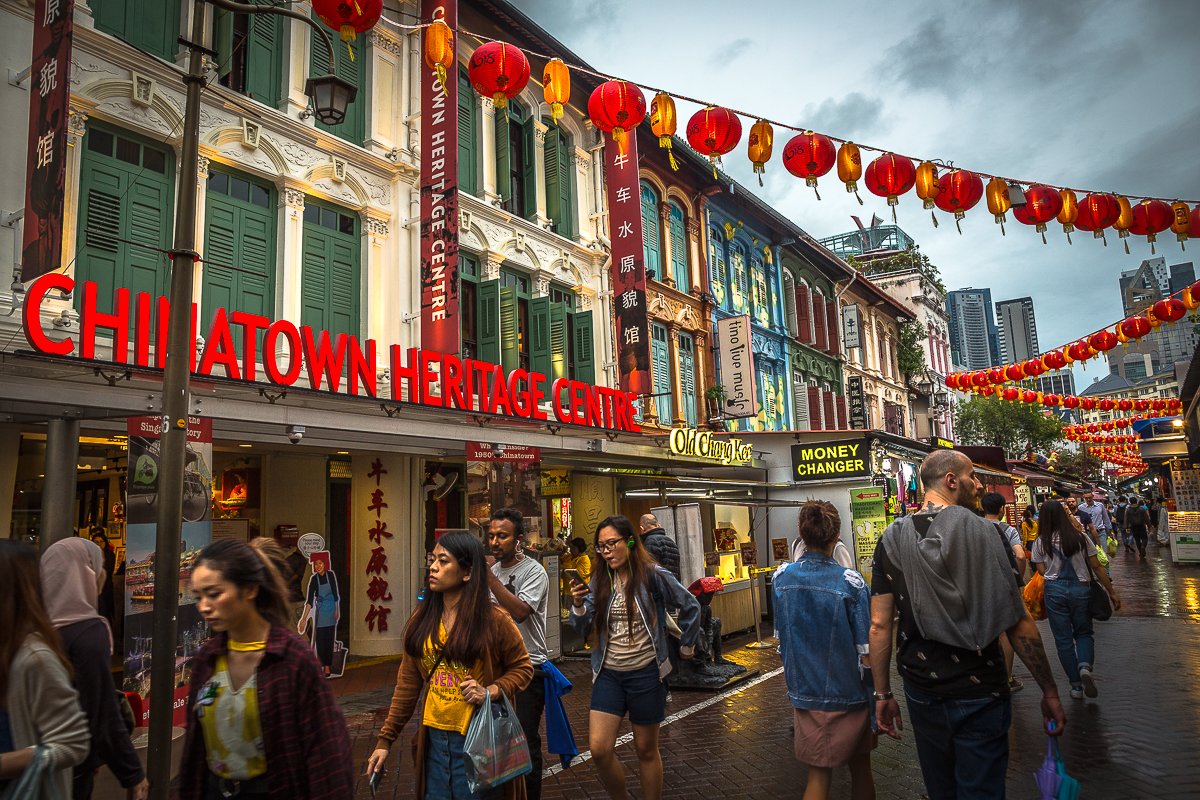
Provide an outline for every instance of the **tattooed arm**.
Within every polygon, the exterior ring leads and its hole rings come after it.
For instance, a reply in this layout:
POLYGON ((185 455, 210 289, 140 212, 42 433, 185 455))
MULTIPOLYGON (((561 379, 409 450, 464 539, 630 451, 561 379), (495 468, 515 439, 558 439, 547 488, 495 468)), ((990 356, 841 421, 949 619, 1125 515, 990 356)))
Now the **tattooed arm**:
POLYGON ((1058 691, 1038 629, 1031 617, 1026 612, 1015 626, 1007 630, 1007 634, 1014 651, 1029 670, 1043 692, 1041 707, 1047 732, 1051 735, 1060 735, 1066 726, 1066 716, 1059 697, 1058 691), (1050 730, 1051 721, 1056 726, 1050 730))

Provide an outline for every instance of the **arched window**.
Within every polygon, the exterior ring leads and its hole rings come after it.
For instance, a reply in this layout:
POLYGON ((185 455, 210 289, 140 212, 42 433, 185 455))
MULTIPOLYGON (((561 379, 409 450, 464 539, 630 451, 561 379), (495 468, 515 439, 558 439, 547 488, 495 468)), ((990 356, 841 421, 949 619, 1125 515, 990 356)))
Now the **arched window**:
POLYGON ((648 183, 643 181, 640 188, 642 222, 644 263, 648 278, 652 276, 658 279, 662 279, 661 237, 659 227, 659 196, 656 190, 648 183))
POLYGON ((677 289, 685 293, 690 291, 690 271, 688 261, 688 249, 684 212, 681 206, 676 201, 669 201, 669 244, 672 262, 672 275, 677 289))

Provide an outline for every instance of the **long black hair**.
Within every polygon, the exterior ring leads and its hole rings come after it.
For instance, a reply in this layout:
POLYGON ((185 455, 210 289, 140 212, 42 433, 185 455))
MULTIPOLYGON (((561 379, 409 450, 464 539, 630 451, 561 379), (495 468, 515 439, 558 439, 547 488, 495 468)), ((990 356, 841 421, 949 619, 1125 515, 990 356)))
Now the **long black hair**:
POLYGON ((284 561, 281 548, 274 540, 259 536, 248 544, 235 539, 221 539, 204 548, 195 561, 195 566, 203 565, 221 574, 223 578, 239 588, 257 587, 258 591, 254 601, 257 612, 272 626, 288 627, 292 625, 288 591, 283 576, 284 561))
POLYGON ((437 542, 472 579, 465 583, 455 622, 444 644, 440 637, 440 626, 445 605, 442 593, 428 590, 409 621, 404 636, 404 650, 410 657, 421 658, 426 640, 433 640, 435 650, 440 647, 446 661, 469 665, 479 660, 491 644, 493 611, 488 588, 486 556, 482 542, 472 534, 463 531, 444 534, 437 542))
MULTIPOLYGON (((635 531, 632 523, 626 516, 614 515, 600 521, 594 534, 594 543, 604 569, 593 578, 593 591, 595 595, 596 626, 598 630, 607 626, 608 622, 607 616, 615 580, 612 569, 605 563, 599 548, 599 535, 603 529, 611 527, 619 533, 629 551, 628 576, 625 583, 623 595, 631 629, 636 612, 636 594, 644 587, 649 594, 658 563, 647 550, 635 531)), ((651 606, 648 623, 652 626, 657 623, 655 607, 651 606)))
POLYGON ((1038 540, 1041 544, 1043 552, 1047 558, 1053 553, 1054 547, 1053 537, 1057 534, 1059 540, 1058 548, 1065 556, 1070 557, 1085 549, 1085 535, 1075 528, 1069 517, 1069 513, 1063 504, 1055 500, 1047 500, 1041 507, 1038 522, 1038 540))

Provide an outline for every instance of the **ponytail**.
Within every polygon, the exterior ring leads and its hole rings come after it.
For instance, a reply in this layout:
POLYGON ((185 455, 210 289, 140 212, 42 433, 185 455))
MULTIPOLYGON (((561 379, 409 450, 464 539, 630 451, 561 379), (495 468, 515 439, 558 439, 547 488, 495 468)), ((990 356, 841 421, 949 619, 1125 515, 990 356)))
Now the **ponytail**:
POLYGON ((274 540, 264 537, 257 537, 248 544, 232 539, 222 539, 205 547, 195 561, 196 566, 203 565, 219 573, 227 580, 240 588, 258 587, 254 605, 259 614, 273 626, 288 627, 291 615, 286 584, 283 578, 283 552, 274 540))

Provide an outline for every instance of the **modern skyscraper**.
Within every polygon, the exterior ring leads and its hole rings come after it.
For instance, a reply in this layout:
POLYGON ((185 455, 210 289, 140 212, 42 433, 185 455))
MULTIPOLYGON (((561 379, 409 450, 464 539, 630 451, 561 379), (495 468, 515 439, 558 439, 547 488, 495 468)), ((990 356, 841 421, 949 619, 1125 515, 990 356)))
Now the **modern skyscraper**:
MULTIPOLYGON (((1176 323, 1158 326, 1147 336, 1124 347, 1109 351, 1109 371, 1118 373, 1130 380, 1134 380, 1169 369, 1178 361, 1190 359, 1195 352, 1200 341, 1196 326, 1186 318, 1176 323)), ((1124 315, 1129 316, 1140 313, 1157 301, 1181 290, 1195 281, 1195 270, 1191 261, 1168 266, 1163 257, 1144 260, 1136 269, 1122 272, 1119 281, 1124 315)))
POLYGON ((996 327, 992 314, 991 291, 987 288, 978 289, 967 288, 949 292, 947 296, 947 304, 952 361, 954 365, 967 369, 982 369, 999 364, 999 345, 996 327))
POLYGON ((1011 363, 1031 359, 1039 354, 1039 348, 1033 302, 1030 296, 996 302, 996 315, 999 332, 999 354, 1001 363, 1011 363))

